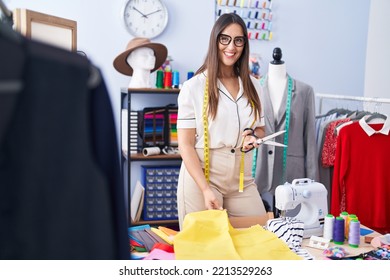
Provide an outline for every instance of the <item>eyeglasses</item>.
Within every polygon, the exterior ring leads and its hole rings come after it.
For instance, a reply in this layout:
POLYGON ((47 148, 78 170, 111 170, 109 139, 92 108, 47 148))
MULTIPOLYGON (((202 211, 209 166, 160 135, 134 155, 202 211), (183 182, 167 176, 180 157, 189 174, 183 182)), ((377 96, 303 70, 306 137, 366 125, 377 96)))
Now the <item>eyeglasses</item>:
MULTIPOLYGON (((218 38, 220 44, 224 45, 228 45, 231 43, 232 39, 232 37, 228 35, 224 34, 220 34, 218 38)), ((246 41, 245 37, 243 36, 238 36, 233 39, 233 41, 235 46, 237 47, 241 47, 245 45, 246 41)))

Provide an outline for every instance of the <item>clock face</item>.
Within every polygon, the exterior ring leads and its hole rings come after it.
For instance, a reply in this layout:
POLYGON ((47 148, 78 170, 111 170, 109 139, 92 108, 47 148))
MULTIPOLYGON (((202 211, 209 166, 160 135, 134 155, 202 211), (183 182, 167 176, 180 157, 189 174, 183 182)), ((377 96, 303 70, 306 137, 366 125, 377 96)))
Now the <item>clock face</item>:
POLYGON ((138 37, 152 38, 156 37, 162 33, 166 27, 168 22, 168 12, 165 5, 163 4, 161 0, 127 0, 124 7, 123 16, 125 25, 127 29, 133 36, 138 37))

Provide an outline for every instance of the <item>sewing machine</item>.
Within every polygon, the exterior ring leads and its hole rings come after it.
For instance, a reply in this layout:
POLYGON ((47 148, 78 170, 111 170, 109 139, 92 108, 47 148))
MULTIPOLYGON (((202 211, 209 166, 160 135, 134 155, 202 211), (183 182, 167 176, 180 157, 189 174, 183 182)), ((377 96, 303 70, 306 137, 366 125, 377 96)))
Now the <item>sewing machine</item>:
POLYGON ((307 178, 295 179, 291 184, 287 183, 278 186, 275 191, 275 207, 281 211, 281 217, 292 217, 303 222, 304 224, 304 234, 303 238, 309 238, 313 235, 318 236, 323 236, 323 228, 325 217, 328 213, 327 196, 327 191, 323 184, 319 183, 307 178))

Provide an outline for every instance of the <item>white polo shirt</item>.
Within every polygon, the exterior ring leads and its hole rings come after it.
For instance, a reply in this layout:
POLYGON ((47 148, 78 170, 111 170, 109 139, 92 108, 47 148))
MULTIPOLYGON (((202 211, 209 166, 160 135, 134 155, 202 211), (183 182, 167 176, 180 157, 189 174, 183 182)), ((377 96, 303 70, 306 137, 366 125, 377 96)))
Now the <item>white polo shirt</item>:
MULTIPOLYGON (((235 101, 220 81, 218 81, 218 86, 220 94, 216 118, 213 121, 209 116, 208 123, 209 145, 210 149, 223 148, 223 147, 232 148, 237 148, 241 146, 242 142, 242 133, 244 129, 250 127, 256 117, 251 113, 252 109, 250 103, 248 105, 248 100, 244 95, 241 79, 239 77, 239 92, 235 101)), ((206 80, 205 72, 195 76, 188 81, 184 82, 178 97, 178 112, 177 129, 190 128, 196 128, 196 141, 195 148, 204 148, 204 134, 202 114, 204 91, 206 80)), ((251 76, 252 81, 260 97, 261 88, 258 80, 251 76)), ((258 118, 252 128, 264 126, 264 116, 258 118)))

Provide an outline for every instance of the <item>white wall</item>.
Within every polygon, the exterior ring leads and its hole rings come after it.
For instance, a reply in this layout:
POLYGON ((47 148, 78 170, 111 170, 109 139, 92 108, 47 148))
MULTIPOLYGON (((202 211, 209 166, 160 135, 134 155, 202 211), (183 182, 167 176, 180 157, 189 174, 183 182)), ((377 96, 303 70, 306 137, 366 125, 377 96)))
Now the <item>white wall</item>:
MULTIPOLYGON (((387 98, 390 100, 389 78, 390 52, 390 33, 387 27, 390 26, 390 19, 389 15, 390 7, 390 1, 386 0, 371 0, 368 37, 365 76, 364 96, 369 97, 387 98)), ((375 104, 367 105, 369 110, 373 111, 377 109, 380 112, 390 115, 390 104, 375 104)))
MULTIPOLYGON (((272 41, 251 41, 251 52, 260 54, 262 58, 261 74, 267 71, 268 62, 272 59, 273 48, 280 47, 289 72, 292 76, 313 86, 316 92, 349 95, 364 96, 364 89, 367 37, 369 19, 370 2, 388 5, 387 0, 345 0, 341 1, 331 0, 296 0, 292 1, 274 0, 273 9, 273 27, 274 35, 272 41)), ((132 38, 124 28, 120 14, 125 0, 64 0, 3 0, 9 8, 25 8, 66 18, 76 20, 78 24, 78 49, 84 51, 93 62, 102 69, 111 97, 118 124, 119 122, 120 98, 120 87, 127 87, 130 78, 119 73, 112 66, 113 59, 125 49, 127 42, 132 38)), ((165 44, 173 60, 173 67, 180 72, 182 82, 189 70, 196 70, 202 62, 207 50, 209 34, 214 21, 215 0, 209 0, 163 0, 167 6, 170 16, 167 31, 152 41, 165 44)), ((380 42, 382 35, 375 38, 380 42)))
POLYGON ((280 47, 283 52, 283 59, 286 63, 287 69, 292 76, 313 86, 316 92, 349 95, 363 95, 364 74, 369 8, 370 1, 365 0, 361 1, 347 0, 340 1, 332 0, 322 0, 318 1, 302 0, 287 1, 283 0, 276 0, 273 6, 274 14, 274 39, 269 42, 256 42, 252 48, 261 53, 268 61, 272 60, 272 51, 274 47, 280 47))

